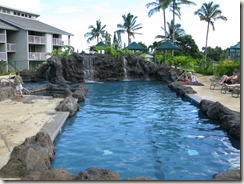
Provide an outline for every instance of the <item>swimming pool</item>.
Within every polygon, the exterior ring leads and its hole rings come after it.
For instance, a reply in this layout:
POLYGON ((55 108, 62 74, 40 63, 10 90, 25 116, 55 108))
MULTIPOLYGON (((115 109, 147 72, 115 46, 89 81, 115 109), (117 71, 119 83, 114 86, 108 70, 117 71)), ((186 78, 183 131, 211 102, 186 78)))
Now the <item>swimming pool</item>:
POLYGON ((55 157, 52 164, 52 168, 64 168, 75 174, 90 167, 96 167, 111 170, 119 173, 121 179, 132 177, 145 176, 151 177, 160 180, 211 180, 213 174, 227 170, 240 168, 240 152, 239 148, 235 148, 225 132, 219 129, 219 126, 205 117, 199 112, 199 108, 193 105, 189 102, 176 97, 176 94, 169 90, 167 85, 161 82, 141 81, 139 82, 110 82, 99 84, 86 84, 89 90, 85 102, 80 104, 80 110, 75 117, 68 119, 61 134, 55 139, 55 157))

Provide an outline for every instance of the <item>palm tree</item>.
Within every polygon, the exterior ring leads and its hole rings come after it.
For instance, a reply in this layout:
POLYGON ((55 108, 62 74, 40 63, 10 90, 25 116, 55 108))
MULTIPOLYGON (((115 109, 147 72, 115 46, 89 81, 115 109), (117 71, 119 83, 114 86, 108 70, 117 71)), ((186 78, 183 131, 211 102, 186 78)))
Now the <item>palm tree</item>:
MULTIPOLYGON (((176 30, 174 29, 175 23, 175 15, 181 16, 180 15, 180 8, 179 6, 183 4, 190 5, 196 5, 195 3, 188 0, 171 0, 172 4, 171 6, 173 10, 173 30, 176 30)), ((175 34, 173 31, 173 44, 175 40, 175 34)))
POLYGON ((152 7, 153 7, 150 11, 149 9, 148 16, 151 17, 154 13, 159 12, 160 12, 161 9, 163 11, 164 21, 165 39, 166 37, 166 17, 165 10, 169 7, 171 0, 156 0, 156 2, 147 3, 146 6, 147 8, 152 7))
POLYGON ((88 43, 94 39, 97 39, 97 43, 99 43, 99 38, 101 37, 105 37, 106 33, 105 33, 106 31, 104 30, 106 26, 107 25, 102 26, 101 23, 100 19, 99 21, 98 19, 96 22, 96 27, 95 27, 91 25, 87 28, 91 29, 91 31, 86 33, 85 34, 84 36, 85 38, 90 37, 87 40, 88 43))
POLYGON ((174 32, 176 37, 181 37, 185 35, 185 32, 183 28, 181 28, 181 24, 177 24, 175 25, 173 24, 173 20, 171 20, 170 24, 168 21, 167 23, 168 27, 168 31, 162 27, 161 27, 166 33, 166 37, 162 35, 158 35, 154 38, 156 39, 158 38, 164 40, 171 40, 172 42, 173 38, 173 34, 174 32))
POLYGON ((141 35, 142 34, 134 31, 136 31, 142 28, 141 23, 140 24, 136 24, 136 20, 138 17, 133 15, 129 13, 127 15, 123 15, 122 17, 124 22, 123 24, 117 24, 117 26, 118 30, 116 30, 120 33, 125 33, 125 31, 128 35, 128 46, 131 42, 131 38, 129 37, 133 36, 133 38, 135 38, 135 34, 137 34, 141 35))
POLYGON ((220 11, 219 8, 220 6, 217 4, 213 4, 213 2, 208 2, 210 3, 203 3, 200 9, 197 10, 194 14, 199 16, 200 17, 200 21, 206 21, 207 23, 206 44, 205 42, 205 65, 206 67, 207 55, 207 46, 209 30, 209 25, 211 24, 213 31, 215 30, 214 23, 215 20, 219 20, 219 19, 227 21, 227 19, 226 17, 221 15, 222 13, 221 9, 220 11))

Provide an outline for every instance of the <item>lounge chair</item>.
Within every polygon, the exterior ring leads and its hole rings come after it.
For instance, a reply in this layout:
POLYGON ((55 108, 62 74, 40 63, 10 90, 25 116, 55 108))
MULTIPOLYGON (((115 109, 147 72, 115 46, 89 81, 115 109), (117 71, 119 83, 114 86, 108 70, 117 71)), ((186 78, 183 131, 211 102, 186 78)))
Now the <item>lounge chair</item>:
POLYGON ((220 87, 224 84, 220 84, 220 80, 210 79, 212 82, 210 85, 210 89, 213 90, 215 90, 215 87, 220 87))
POLYGON ((227 85, 229 84, 223 84, 221 89, 221 93, 226 94, 228 91, 232 93, 232 97, 234 97, 238 98, 240 94, 240 84, 233 84, 227 85))

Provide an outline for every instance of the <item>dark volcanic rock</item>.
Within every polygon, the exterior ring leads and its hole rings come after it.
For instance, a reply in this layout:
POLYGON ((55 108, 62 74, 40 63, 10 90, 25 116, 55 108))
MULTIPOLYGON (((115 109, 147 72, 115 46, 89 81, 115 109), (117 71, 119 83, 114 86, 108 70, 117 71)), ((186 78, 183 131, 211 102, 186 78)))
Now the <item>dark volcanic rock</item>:
POLYGON ((104 169, 96 168, 89 168, 84 171, 80 172, 77 178, 75 179, 78 180, 120 180, 119 174, 115 172, 104 169))
POLYGON ((177 79, 179 72, 180 71, 171 67, 166 67, 147 61, 142 60, 133 56, 127 55, 122 56, 122 55, 118 58, 105 54, 83 54, 83 55, 74 53, 74 54, 68 57, 52 57, 48 59, 47 63, 40 67, 34 76, 35 80, 42 79, 48 79, 52 83, 58 84, 70 82, 75 83, 87 81, 107 81, 120 80, 130 79, 128 80, 143 79, 160 80, 166 82, 171 82, 177 79))
POLYGON ((208 118, 215 120, 218 122, 219 122, 221 128, 227 132, 236 139, 240 140, 240 124, 241 120, 240 119, 240 113, 232 110, 224 106, 220 103, 218 102, 214 102, 207 100, 201 100, 200 105, 199 103, 200 109, 201 111, 206 114, 208 118))
POLYGON ((62 169, 47 170, 42 172, 36 171, 31 172, 26 176, 21 179, 25 181, 30 180, 47 181, 68 181, 75 180, 77 176, 71 173, 66 170, 61 168, 62 169))
POLYGON ((51 160, 53 159, 54 153, 54 147, 52 142, 48 134, 47 133, 39 132, 34 136, 30 138, 27 138, 21 145, 14 147, 14 148, 10 156, 10 158, 7 164, 1 168, 0 173, 0 177, 7 178, 21 178, 29 174, 30 172, 35 171, 41 171, 39 172, 46 171, 50 166, 51 160))
POLYGON ((67 97, 63 100, 60 103, 55 109, 55 110, 65 112, 69 112, 69 114, 70 112, 69 117, 73 117, 75 114, 79 109, 79 104, 77 103, 77 99, 69 96, 67 97))
POLYGON ((213 175, 212 179, 214 180, 229 181, 240 181, 241 179, 241 175, 240 170, 228 170, 230 171, 221 172, 217 174, 213 175))

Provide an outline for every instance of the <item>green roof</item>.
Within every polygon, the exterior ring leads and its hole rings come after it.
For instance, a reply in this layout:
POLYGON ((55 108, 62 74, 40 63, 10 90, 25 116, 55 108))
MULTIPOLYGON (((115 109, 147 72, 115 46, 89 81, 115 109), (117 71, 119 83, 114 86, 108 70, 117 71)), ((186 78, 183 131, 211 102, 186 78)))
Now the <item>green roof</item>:
POLYGON ((159 46, 155 48, 157 49, 155 50, 181 50, 181 49, 169 41, 167 41, 165 42, 159 46))
POLYGON ((134 50, 146 50, 148 49, 140 45, 135 42, 132 43, 123 49, 134 50))

